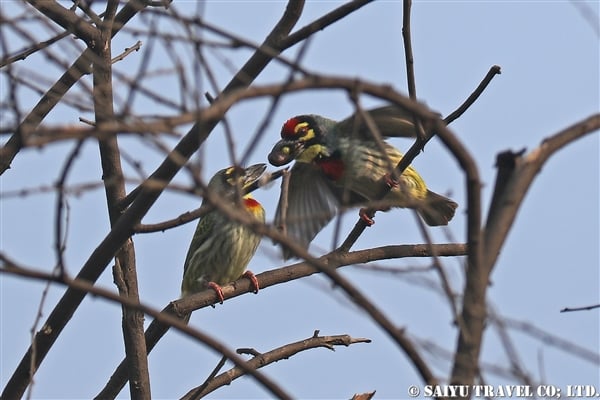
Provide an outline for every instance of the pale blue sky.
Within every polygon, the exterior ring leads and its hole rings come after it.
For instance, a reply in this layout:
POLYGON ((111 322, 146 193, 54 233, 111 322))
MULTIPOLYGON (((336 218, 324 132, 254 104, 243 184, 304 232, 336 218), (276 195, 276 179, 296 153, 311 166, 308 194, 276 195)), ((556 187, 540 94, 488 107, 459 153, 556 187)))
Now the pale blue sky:
MULTIPOLYGON (((475 105, 450 127, 476 158, 483 183, 484 211, 489 203, 495 175, 495 155, 502 150, 534 149, 543 139, 600 110, 599 36, 578 10, 583 3, 598 19, 599 2, 541 1, 416 1, 411 15, 418 98, 445 115, 454 110, 473 90, 492 64, 503 69, 475 105)), ((560 314, 562 307, 599 304, 599 142, 597 132, 571 145, 550 159, 532 185, 493 272, 489 300, 499 314, 525 321, 595 352, 600 353, 600 311, 560 314)), ((251 347, 264 351, 311 336, 315 328, 325 335, 344 334, 371 338, 373 342, 330 351, 316 348, 270 366, 263 370, 297 398, 350 398, 353 393, 377 390, 377 398, 406 398, 409 384, 423 385, 411 364, 395 344, 322 277, 310 277, 240 297, 219 306, 195 312, 190 322, 234 348, 251 347)), ((380 1, 369 5, 314 36, 302 64, 306 69, 393 85, 398 91, 407 92, 401 33, 402 1, 380 1)), ((99 391, 123 356, 119 306, 87 297, 40 367, 33 392, 34 398, 88 398, 99 391)), ((427 283, 437 282, 435 273, 391 275, 348 267, 342 271, 411 336, 455 350, 456 333, 445 299, 427 283)), ((22 264, 48 270, 55 264, 52 245, 55 198, 51 194, 2 199, 0 248, 22 264)), ((195 222, 163 233, 134 236, 142 300, 159 308, 178 297, 183 262, 195 222)), ((153 397, 176 398, 203 381, 220 357, 175 332, 169 332, 149 357, 153 397)), ((0 275, 1 342, 0 383, 3 387, 28 346, 30 331, 43 288, 41 283, 0 275)), ((600 388, 600 367, 511 330, 511 337, 531 378, 564 389, 569 384, 593 384, 600 388)), ((103 190, 95 190, 70 199, 71 225, 66 256, 68 271, 74 275, 108 230, 103 190)), ((205 19, 258 44, 280 16, 285 4, 277 1, 241 2, 207 2, 205 19)), ((352 112, 352 106, 343 92, 319 91, 285 96, 250 162, 264 162, 283 122, 295 114, 315 113, 342 120, 352 112)), ((449 194, 461 205, 448 229, 460 242, 465 240, 465 190, 459 166, 435 139, 413 163, 433 190, 449 194)), ((55 183, 70 143, 22 151, 1 179, 2 191, 55 183)), ((412 214, 402 209, 376 215, 376 224, 363 234, 353 249, 384 245, 423 242, 412 214)), ((234 107, 228 115, 240 155, 268 109, 268 102, 261 100, 234 107)), ((168 193, 158 201, 143 222, 160 222, 197 207, 201 199, 168 193)), ((98 147, 89 140, 76 161, 69 182, 99 181, 98 147)), ((229 164, 220 127, 208 139, 204 153, 205 177, 229 164)), ((147 172, 153 171, 163 156, 132 137, 121 141, 122 149, 140 161, 147 172)), ((252 379, 244 378, 214 393, 212 398, 261 398, 267 395, 252 379)), ((266 239, 248 267, 256 273, 282 266, 275 247, 266 239)), ((486 330, 482 360, 508 367, 507 358, 493 329, 486 330)), ((243 50, 219 52, 232 66, 217 64, 217 79, 222 87, 251 52, 243 50)), ((79 116, 91 118, 92 114, 61 106, 50 115, 47 122, 76 124, 79 116)), ((340 3, 308 1, 299 28, 340 3)), ((58 72, 40 55, 14 65, 40 69, 53 83, 58 72)), ((256 194, 272 220, 278 193, 278 184, 256 194)), ((443 259, 456 291, 461 290, 461 259, 443 259)), ((287 71, 273 64, 262 73, 256 83, 279 83, 287 71)), ((448 377, 449 361, 424 354, 442 380, 448 377)), ((332 229, 328 228, 315 239, 315 254, 330 249, 332 229)), ((52 286, 44 310, 45 318, 63 293, 64 287, 52 286)), ((130 56, 116 68, 133 75, 142 52, 130 56)), ((114 42, 115 55, 139 39, 120 33, 114 42)), ((140 97, 136 109, 146 115, 166 111, 140 97)), ((404 259, 380 264, 403 267, 428 264, 425 260, 404 259)), ((171 6, 189 14, 195 11, 195 2, 176 2, 171 6)), ((352 211, 342 220, 344 236, 358 217, 352 211)), ((29 110, 37 99, 25 90, 20 103, 29 110)), ((109 268, 98 282, 102 287, 114 288, 109 268)), ((174 83, 166 77, 155 81, 168 94, 174 83)), ((442 228, 430 230, 437 242, 447 241, 442 228)), ((504 379, 486 373, 489 384, 507 383, 504 379)), ((1 2, 3 13, 11 13, 15 3, 1 2)), ((393 140, 400 149, 408 149, 409 141, 393 140)), ((176 181, 190 185, 188 175, 181 173, 176 181)), ((381 103, 365 98, 362 103, 368 107, 381 103)), ((155 47, 155 58, 163 57, 160 46, 155 47)), ((293 59, 297 47, 283 54, 293 59)), ((213 66, 219 59, 208 53, 213 66)), ((127 166, 128 176, 136 174, 127 166)))

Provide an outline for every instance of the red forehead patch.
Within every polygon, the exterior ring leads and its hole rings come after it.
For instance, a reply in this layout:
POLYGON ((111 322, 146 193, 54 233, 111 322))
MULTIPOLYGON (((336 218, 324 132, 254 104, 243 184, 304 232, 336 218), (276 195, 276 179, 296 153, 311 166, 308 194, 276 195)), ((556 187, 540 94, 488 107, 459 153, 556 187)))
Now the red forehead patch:
POLYGON ((293 117, 285 122, 282 128, 281 133, 281 137, 285 139, 289 139, 294 138, 298 135, 295 131, 295 127, 300 123, 300 121, 297 117, 293 117))

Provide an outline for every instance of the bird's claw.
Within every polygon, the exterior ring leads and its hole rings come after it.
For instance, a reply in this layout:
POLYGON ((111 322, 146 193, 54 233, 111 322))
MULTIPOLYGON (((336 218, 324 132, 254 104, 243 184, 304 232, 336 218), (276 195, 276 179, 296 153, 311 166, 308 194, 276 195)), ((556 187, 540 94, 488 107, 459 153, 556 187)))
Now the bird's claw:
POLYGON ((257 279, 253 272, 249 270, 248 270, 244 272, 243 276, 249 279, 251 283, 251 285, 254 289, 253 291, 255 294, 258 293, 259 289, 259 284, 257 279))
POLYGON ((391 188, 397 188, 399 185, 399 180, 395 179, 390 173, 386 173, 384 177, 386 184, 391 188))
POLYGON ((212 282, 209 282, 207 286, 215 291, 221 305, 224 301, 224 297, 223 292, 221 286, 216 283, 211 281, 212 282))
POLYGON ((367 208, 361 208, 359 211, 359 217, 368 225, 366 226, 371 226, 376 222, 368 215, 369 211, 367 208))

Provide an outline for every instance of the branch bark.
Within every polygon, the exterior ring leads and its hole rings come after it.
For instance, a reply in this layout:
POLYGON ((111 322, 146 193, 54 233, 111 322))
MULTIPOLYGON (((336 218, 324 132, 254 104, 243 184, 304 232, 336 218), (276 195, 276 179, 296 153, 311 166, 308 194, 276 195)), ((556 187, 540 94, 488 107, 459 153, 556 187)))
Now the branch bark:
POLYGON ((97 43, 101 41, 99 31, 89 23, 82 18, 81 18, 73 11, 65 8, 55 1, 41 0, 27 0, 30 5, 31 5, 51 20, 69 32, 81 39, 90 47, 94 47, 97 43))
MULTIPOLYGON (((26 268, 15 263, 0 252, 0 259, 3 263, 0 272, 8 273, 24 277, 62 284, 81 292, 90 293, 129 308, 139 310, 153 317, 162 323, 175 328, 186 335, 204 344, 218 353, 223 355, 232 362, 254 378, 276 397, 282 399, 292 399, 289 395, 273 381, 260 372, 254 369, 247 368, 246 362, 222 343, 210 336, 189 326, 178 318, 159 311, 143 303, 131 301, 128 297, 124 297, 107 290, 94 286, 85 280, 68 278, 68 276, 59 276, 26 268)), ((2 399, 12 399, 3 395, 2 399)))
MULTIPOLYGON (((285 345, 264 353, 258 353, 254 350, 248 349, 237 349, 238 354, 246 353, 250 353, 255 356, 246 362, 249 369, 258 369, 278 361, 287 359, 303 351, 321 347, 334 350, 334 346, 348 346, 358 343, 370 343, 371 339, 361 338, 354 338, 349 335, 319 336, 317 330, 312 337, 296 342, 285 345)), ((245 375, 245 371, 237 366, 227 371, 226 371, 207 381, 203 384, 188 391, 181 399, 184 400, 194 400, 202 398, 223 386, 228 385, 234 380, 245 375)))
MULTIPOLYGON (((434 251, 438 256, 459 256, 467 254, 466 245, 462 244, 419 244, 415 245, 409 245, 387 246, 358 251, 337 254, 334 258, 328 260, 328 255, 319 258, 328 264, 330 268, 334 268, 386 259, 391 259, 409 257, 430 257, 434 251)), ((261 291, 271 286, 287 282, 314 274, 319 272, 310 262, 300 262, 292 265, 264 272, 256 275, 261 291)), ((176 315, 184 315, 196 310, 216 304, 218 300, 213 290, 206 290, 172 302, 161 312, 176 315)), ((127 372, 125 361, 124 359, 113 373, 105 386, 95 398, 102 399, 107 399, 116 397, 129 378, 127 372)), ((168 330, 170 326, 155 320, 148 327, 145 334, 148 354, 168 330)), ((231 284, 222 286, 223 294, 225 299, 233 298, 254 291, 248 279, 243 278, 231 284)))
MULTIPOLYGON (((21 149, 26 140, 27 132, 35 129, 43 120, 75 83, 83 76, 90 73, 90 67, 92 62, 93 54, 92 49, 86 49, 72 65, 50 89, 44 95, 32 110, 19 125, 14 133, 0 150, 0 175, 2 175, 10 166, 15 156, 21 149)), ((125 24, 147 5, 138 0, 131 0, 123 7, 116 17, 113 26, 112 36, 116 35, 122 26, 125 24)))
POLYGON ((454 384, 472 385, 478 373, 479 357, 486 315, 486 295, 489 279, 501 247, 505 240, 525 196, 534 178, 551 155, 573 141, 600 128, 600 114, 595 114, 543 141, 539 147, 523 158, 518 152, 513 154, 514 158, 503 162, 499 171, 500 182, 496 184, 485 230, 480 228, 480 185, 475 164, 466 151, 452 136, 440 135, 442 140, 455 154, 467 176, 467 195, 469 204, 468 215, 468 239, 469 253, 466 285, 464 291, 462 318, 466 328, 461 330, 458 340, 456 353, 450 381, 454 384))
MULTIPOLYGON (((35 335, 35 343, 29 348, 6 385, 2 394, 2 398, 21 398, 31 378, 85 296, 85 292, 69 288, 52 311, 41 330, 35 335), (35 356, 31 348, 36 348, 35 356)), ((138 223, 158 198, 163 190, 142 190, 129 209, 120 216, 109 233, 90 256, 76 278, 95 282, 117 251, 133 233, 133 227, 138 223)), ((169 182, 215 127, 219 119, 199 120, 184 137, 153 174, 148 178, 169 182)), ((304 1, 290 1, 283 16, 261 46, 281 51, 281 40, 286 37, 299 18, 304 4, 304 1)), ((249 84, 264 68, 272 58, 259 51, 254 54, 223 91, 223 95, 249 84)))
MULTIPOLYGON (((93 69, 95 119, 98 124, 109 123, 115 119, 113 104, 111 37, 112 27, 118 2, 113 0, 108 2, 104 19, 99 29, 93 69)), ((144 332, 144 315, 140 310, 123 306, 122 326, 124 343, 128 364, 128 368, 132 377, 130 381, 130 395, 132 399, 146 399, 151 398, 150 382, 144 332)), ((126 194, 124 179, 121 163, 121 157, 116 135, 99 141, 99 146, 104 184, 110 223, 112 227, 122 214, 118 206, 126 194)), ((127 240, 116 254, 113 275, 121 296, 126 297, 134 304, 139 304, 139 297, 134 245, 132 240, 127 240)))

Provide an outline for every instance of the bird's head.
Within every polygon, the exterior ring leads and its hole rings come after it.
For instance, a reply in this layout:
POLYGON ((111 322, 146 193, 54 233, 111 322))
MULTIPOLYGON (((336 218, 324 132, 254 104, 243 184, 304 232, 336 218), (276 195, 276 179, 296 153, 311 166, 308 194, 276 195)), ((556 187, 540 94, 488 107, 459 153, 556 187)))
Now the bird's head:
POLYGON ((260 163, 245 168, 238 166, 232 166, 218 171, 211 179, 208 185, 208 190, 215 192, 218 196, 231 196, 235 194, 238 189, 242 195, 250 188, 254 183, 260 179, 266 168, 266 164, 260 163))
POLYGON ((303 162, 312 162, 317 156, 325 151, 325 146, 323 142, 324 135, 319 125, 314 117, 309 115, 302 115, 291 118, 284 123, 281 132, 282 139, 274 145, 268 157, 269 162, 275 166, 281 166, 289 163, 293 160, 297 160, 303 162))

